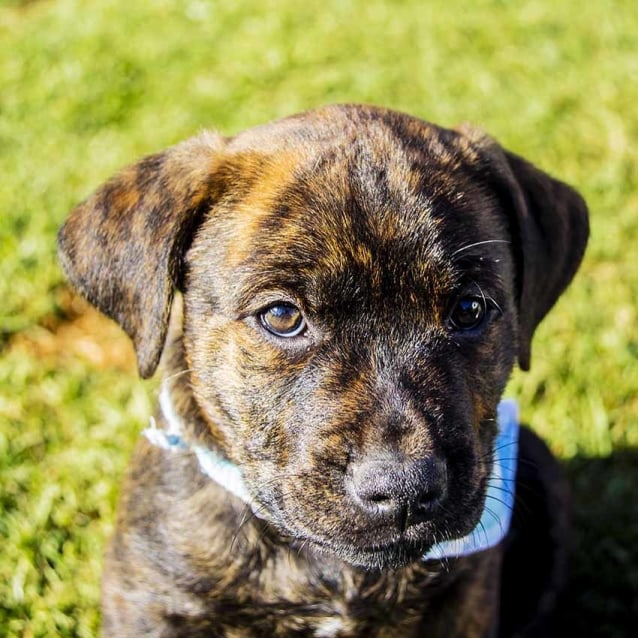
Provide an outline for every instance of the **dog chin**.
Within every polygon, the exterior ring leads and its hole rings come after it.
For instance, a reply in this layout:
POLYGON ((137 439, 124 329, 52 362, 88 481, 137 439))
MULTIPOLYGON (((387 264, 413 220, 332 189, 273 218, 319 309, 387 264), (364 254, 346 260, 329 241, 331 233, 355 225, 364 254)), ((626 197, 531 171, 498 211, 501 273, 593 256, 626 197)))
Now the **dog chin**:
POLYGON ((370 571, 395 570, 402 568, 414 562, 422 559, 432 546, 432 543, 399 541, 385 546, 362 548, 351 545, 336 544, 332 545, 317 545, 317 549, 322 553, 327 553, 335 555, 341 560, 350 564, 370 571))

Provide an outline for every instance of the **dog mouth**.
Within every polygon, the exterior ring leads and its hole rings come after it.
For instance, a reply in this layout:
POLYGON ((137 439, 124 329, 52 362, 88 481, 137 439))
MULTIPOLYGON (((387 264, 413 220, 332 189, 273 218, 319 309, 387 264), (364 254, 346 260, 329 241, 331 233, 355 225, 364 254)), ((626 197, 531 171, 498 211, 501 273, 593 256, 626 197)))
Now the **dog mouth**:
POLYGON ((474 527, 473 517, 468 517, 460 524, 443 514, 440 518, 423 522, 401 529, 395 525, 373 526, 360 528, 355 531, 340 526, 325 534, 299 525, 299 519, 289 526, 280 518, 276 524, 291 540, 295 547, 313 550, 336 557, 354 566, 373 571, 389 569, 396 570, 420 560, 425 560, 431 549, 440 543, 464 536, 474 527))
POLYGON ((471 488, 465 481, 452 481, 445 494, 424 513, 411 511, 415 502, 406 503, 403 508, 388 511, 388 503, 381 503, 377 511, 368 511, 372 508, 362 509, 356 499, 346 492, 338 502, 333 495, 325 494, 323 503, 333 501, 333 506, 309 508, 308 491, 287 491, 283 494, 261 492, 262 505, 259 516, 288 538, 293 546, 333 556, 355 566, 369 570, 398 569, 420 560, 424 560, 432 548, 447 541, 458 539, 471 532, 480 517, 484 493, 484 481, 478 479, 471 488))
POLYGON ((471 532, 480 519, 485 493, 485 480, 490 468, 481 464, 460 465, 432 457, 402 460, 397 464, 392 457, 389 462, 383 457, 364 464, 351 473, 325 472, 319 480, 317 472, 299 474, 299 479, 283 485, 270 483, 267 489, 258 490, 265 518, 297 547, 312 548, 368 570, 397 569, 419 560, 424 560, 433 547, 464 537, 471 532))

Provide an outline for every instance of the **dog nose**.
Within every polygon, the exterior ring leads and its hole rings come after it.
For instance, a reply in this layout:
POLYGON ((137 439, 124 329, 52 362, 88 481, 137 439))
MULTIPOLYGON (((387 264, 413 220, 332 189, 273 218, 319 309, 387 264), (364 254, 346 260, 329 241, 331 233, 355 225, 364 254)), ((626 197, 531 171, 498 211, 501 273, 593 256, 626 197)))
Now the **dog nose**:
POLYGON ((386 456, 363 459, 352 466, 351 487, 356 502, 368 515, 377 518, 394 518, 402 529, 431 518, 437 506, 444 497, 446 489, 446 467, 443 461, 435 456, 413 460, 398 459, 386 456))

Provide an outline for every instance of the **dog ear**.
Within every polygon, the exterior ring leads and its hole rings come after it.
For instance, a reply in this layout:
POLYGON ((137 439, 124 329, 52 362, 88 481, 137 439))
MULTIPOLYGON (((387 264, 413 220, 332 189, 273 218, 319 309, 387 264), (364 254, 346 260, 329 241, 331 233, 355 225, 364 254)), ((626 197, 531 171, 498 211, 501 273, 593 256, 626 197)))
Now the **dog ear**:
POLYGON ((212 175, 224 141, 220 136, 204 134, 158 154, 147 157, 120 172, 74 209, 58 234, 59 255, 65 272, 72 284, 96 307, 119 323, 133 341, 136 350, 140 375, 145 378, 153 374, 158 364, 164 344, 175 287, 179 287, 183 274, 182 259, 196 229, 212 200, 212 175))
POLYGON ((537 326, 549 311, 573 278, 582 260, 589 234, 587 207, 581 196, 569 186, 549 176, 515 154, 505 152, 505 156, 515 179, 514 216, 512 226, 518 230, 522 257, 522 288, 519 293, 519 365, 524 370, 528 370, 530 366, 532 336, 537 326))
POLYGON ((479 156, 483 171, 487 171, 487 177, 495 186, 506 211, 513 243, 513 251, 517 268, 518 309, 519 317, 518 352, 519 367, 527 371, 530 366, 532 336, 537 326, 549 311, 575 275, 584 253, 589 233, 587 206, 581 196, 568 185, 553 178, 522 158, 502 148, 485 134, 463 127, 461 130, 479 156))

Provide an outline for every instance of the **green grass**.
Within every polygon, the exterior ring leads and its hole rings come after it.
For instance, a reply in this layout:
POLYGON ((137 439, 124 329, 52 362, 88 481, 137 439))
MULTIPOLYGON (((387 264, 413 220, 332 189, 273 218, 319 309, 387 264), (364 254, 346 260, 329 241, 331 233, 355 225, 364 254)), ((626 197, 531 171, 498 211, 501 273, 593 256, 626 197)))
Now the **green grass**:
POLYGON ((537 333, 530 374, 515 373, 509 391, 520 400, 524 419, 532 423, 563 461, 574 488, 574 553, 571 578, 562 613, 565 635, 634 636, 638 607, 638 353, 638 10, 634 0, 540 1, 307 0, 218 2, 184 1, 59 0, 24 2, 0 2, 0 349, 0 636, 93 636, 97 631, 101 554, 112 523, 118 487, 130 450, 151 408, 153 387, 137 382, 129 364, 109 353, 111 346, 121 352, 123 339, 97 319, 81 322, 82 310, 69 301, 55 255, 55 232, 69 209, 117 168, 210 126, 228 133, 299 110, 334 101, 372 102, 404 110, 448 126, 466 120, 482 126, 508 147, 577 186, 591 206, 592 240, 578 279, 537 333))

